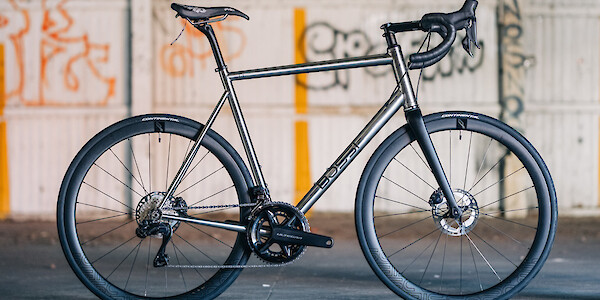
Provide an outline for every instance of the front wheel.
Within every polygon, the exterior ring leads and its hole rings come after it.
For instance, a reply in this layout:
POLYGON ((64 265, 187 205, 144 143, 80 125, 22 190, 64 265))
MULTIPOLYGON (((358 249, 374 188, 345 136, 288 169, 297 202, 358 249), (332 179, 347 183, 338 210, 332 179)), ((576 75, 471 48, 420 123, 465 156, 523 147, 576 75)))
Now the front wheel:
POLYGON ((145 115, 130 118, 110 126, 91 139, 74 159, 65 176, 60 191, 57 210, 58 233, 65 256, 77 276, 90 290, 103 299, 178 298, 196 298, 209 299, 218 296, 233 282, 240 272, 240 268, 194 268, 189 266, 245 265, 250 253, 243 234, 177 221, 166 221, 161 215, 189 216, 221 222, 244 222, 251 208, 237 205, 249 203, 248 187, 251 183, 250 176, 241 158, 225 140, 210 130, 201 143, 201 147, 172 199, 167 199, 161 210, 157 207, 187 154, 191 148, 202 125, 186 118, 170 115, 145 115), (165 235, 170 233, 171 238, 163 248, 171 267, 155 266, 154 262, 165 235))
POLYGON ((520 291, 537 274, 547 257, 554 239, 557 216, 556 197, 552 180, 545 164, 533 146, 515 130, 497 120, 480 114, 465 112, 446 112, 424 116, 424 121, 451 186, 457 203, 464 212, 460 219, 449 218, 447 203, 409 127, 404 125, 382 143, 370 159, 361 177, 356 198, 356 224, 359 241, 365 257, 376 274, 395 293, 407 299, 428 299, 432 297, 455 298, 508 298, 520 291))

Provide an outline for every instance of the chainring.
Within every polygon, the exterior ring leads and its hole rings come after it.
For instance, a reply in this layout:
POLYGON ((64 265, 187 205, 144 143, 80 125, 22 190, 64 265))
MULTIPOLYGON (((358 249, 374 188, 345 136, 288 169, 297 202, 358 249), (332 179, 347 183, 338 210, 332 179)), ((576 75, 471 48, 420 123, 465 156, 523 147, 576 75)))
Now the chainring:
POLYGON ((280 227, 288 228, 310 232, 309 224, 303 213, 297 208, 289 203, 281 202, 269 202, 261 205, 253 210, 247 230, 247 240, 250 247, 255 254, 264 261, 274 263, 287 263, 292 261, 299 257, 305 250, 307 246, 298 244, 279 242, 272 239, 273 227, 280 227))

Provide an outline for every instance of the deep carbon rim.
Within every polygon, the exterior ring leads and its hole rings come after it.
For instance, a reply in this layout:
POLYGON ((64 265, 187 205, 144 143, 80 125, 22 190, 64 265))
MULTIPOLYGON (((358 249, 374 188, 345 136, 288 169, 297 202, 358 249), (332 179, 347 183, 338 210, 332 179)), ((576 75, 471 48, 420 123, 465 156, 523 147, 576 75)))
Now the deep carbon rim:
MULTIPOLYGON (((435 259, 436 253, 444 253, 443 246, 446 242, 446 255, 449 248, 447 241, 451 236, 442 232, 438 226, 430 225, 431 230, 426 230, 417 235, 413 235, 397 248, 391 250, 394 243, 383 241, 396 230, 414 227, 429 221, 425 214, 431 214, 431 206, 411 207, 412 211, 405 209, 397 214, 403 218, 418 215, 422 210, 423 217, 406 221, 393 230, 377 225, 377 218, 382 216, 376 212, 378 203, 399 199, 390 197, 386 200, 380 199, 387 196, 375 193, 381 189, 381 181, 387 181, 389 185, 401 185, 408 190, 407 186, 416 185, 415 181, 424 182, 425 177, 416 171, 409 172, 407 162, 397 159, 395 154, 403 148, 416 153, 407 143, 412 140, 406 128, 399 130, 384 142, 372 157, 363 174, 357 197, 357 229, 362 248, 371 266, 384 283, 401 296, 409 298, 424 298, 431 294, 456 296, 460 299, 464 296, 498 297, 511 295, 521 289, 537 272, 546 258, 554 236, 556 211, 553 187, 545 166, 535 151, 520 135, 513 137, 516 132, 506 131, 503 126, 497 126, 499 122, 485 116, 468 113, 481 119, 465 120, 469 124, 466 129, 461 127, 467 142, 469 138, 468 130, 484 132, 501 140, 520 155, 522 160, 526 160, 524 169, 534 173, 535 189, 534 197, 539 198, 539 222, 533 227, 537 229, 535 233, 529 235, 531 251, 514 261, 513 272, 508 271, 501 274, 500 270, 496 270, 501 279, 487 284, 477 272, 487 265, 481 253, 484 247, 491 248, 492 242, 472 241, 463 244, 466 250, 463 259, 469 259, 472 265, 479 265, 479 268, 473 267, 470 275, 463 270, 466 277, 471 275, 477 287, 470 290, 455 281, 456 290, 452 290, 449 275, 441 274, 442 268, 437 269, 437 275, 433 270, 433 265, 446 265, 446 274, 451 265, 441 259, 437 263, 435 259), (391 176, 386 170, 389 163, 395 164, 415 179, 409 183, 390 182, 391 176), (412 247, 415 255, 407 257, 404 266, 394 257, 409 251, 412 247), (375 199, 375 221, 373 221, 373 203, 375 199), (419 260, 425 261, 419 268, 418 264, 419 260), (423 243, 426 235, 431 240, 423 243), (417 244, 422 244, 420 250, 417 244), (415 173, 422 177, 417 178, 415 173)), ((443 113, 425 117, 427 126, 430 132, 436 132, 447 129, 457 129, 457 118, 451 117, 443 118, 443 113)), ((463 240, 478 240, 483 233, 476 231, 472 234, 463 235, 463 240)), ((486 231, 494 231, 489 220, 476 226, 490 228, 486 231)), ((449 152, 438 151, 440 158, 449 152)), ((418 201, 428 200, 430 194, 418 201)), ((505 213, 514 215, 517 210, 505 213)), ((407 201, 403 204, 415 204, 407 201)), ((481 208, 487 203, 480 203, 481 208)), ((443 167, 448 170, 448 164, 443 167)), ((433 191, 435 187, 428 187, 433 191)))
MULTIPOLYGON (((156 131, 157 125, 152 122, 142 122, 143 116, 131 119, 123 121, 112 126, 113 130, 107 129, 97 136, 105 135, 98 139, 92 139, 93 146, 86 145, 80 156, 74 160, 75 172, 68 178, 69 182, 63 185, 65 189, 64 194, 61 189, 62 204, 59 198, 59 220, 63 219, 63 232, 61 238, 67 257, 75 272, 90 289, 100 297, 148 297, 152 296, 161 298, 180 295, 193 296, 212 298, 224 291, 235 278, 240 271, 234 269, 213 271, 209 274, 204 274, 199 271, 192 270, 199 279, 195 282, 188 278, 187 282, 179 284, 185 288, 177 288, 172 279, 165 284, 165 275, 176 274, 180 277, 186 277, 186 271, 177 269, 160 270, 164 283, 160 285, 160 289, 147 289, 143 291, 131 289, 131 278, 135 277, 135 273, 127 272, 127 276, 123 275, 122 278, 129 277, 120 283, 116 282, 116 274, 120 271, 128 268, 132 269, 136 262, 134 256, 142 257, 140 253, 147 249, 144 258, 146 259, 154 254, 154 248, 160 245, 160 238, 147 238, 148 242, 143 246, 133 246, 131 251, 125 251, 121 258, 112 260, 121 267, 105 270, 93 264, 103 260, 102 255, 110 256, 126 247, 119 245, 107 249, 103 255, 92 254, 94 248, 105 247, 113 241, 107 235, 116 235, 120 230, 131 234, 132 230, 137 224, 134 219, 122 222, 119 226, 113 226, 108 230, 102 231, 100 235, 83 237, 80 232, 82 226, 107 220, 126 219, 115 215, 111 216, 104 216, 104 220, 85 219, 79 211, 82 206, 78 204, 79 209, 75 211, 75 201, 70 199, 76 199, 74 195, 86 188, 99 194, 113 202, 117 197, 100 188, 95 184, 89 182, 85 183, 91 171, 87 170, 91 168, 104 169, 108 171, 108 168, 123 167, 116 158, 113 166, 98 163, 96 159, 99 153, 109 154, 112 158, 120 156, 114 145, 120 145, 114 141, 139 134, 153 136, 151 140, 157 138, 158 133, 150 133, 156 131), (118 125, 128 120, 129 124, 125 126, 118 125), (120 290, 129 290, 132 294, 126 293, 120 290), (112 150, 104 152, 107 148, 112 150), (78 189, 72 189, 74 185, 78 189)), ((207 260, 211 260, 211 256, 200 253, 209 254, 201 247, 202 243, 199 244, 187 236, 194 235, 201 235, 205 237, 204 241, 211 240, 213 244, 226 244, 224 254, 220 259, 212 258, 220 264, 244 264, 248 257, 248 253, 243 246, 245 239, 239 237, 235 234, 228 238, 222 237, 205 229, 181 224, 182 228, 176 230, 174 241, 179 238, 179 242, 175 242, 166 247, 175 264, 203 264, 203 262, 193 260, 195 256, 204 256, 207 260), (191 253, 183 248, 194 249, 196 255, 188 255, 187 259, 184 254, 191 253)), ((220 163, 219 172, 223 173, 222 177, 231 177, 229 181, 232 187, 227 186, 230 198, 237 202, 238 197, 243 203, 249 201, 246 191, 247 171, 240 170, 238 153, 231 154, 232 148, 222 139, 218 144, 213 137, 220 138, 216 134, 211 133, 206 139, 204 151, 197 160, 205 159, 196 170, 206 165, 209 156, 213 156, 213 163, 220 163)), ((172 122, 161 123, 165 131, 160 133, 161 142, 167 145, 164 149, 177 149, 173 140, 183 138, 187 140, 194 137, 198 130, 199 126, 193 126, 195 123, 184 118, 176 117, 183 122, 188 122, 192 125, 172 122)), ((192 178, 213 178, 218 175, 209 175, 216 170, 211 170, 201 175, 190 174, 190 179, 187 187, 196 187, 202 185, 197 183, 199 179, 192 178)), ((141 177, 137 176, 129 185, 128 189, 134 184, 143 185, 141 177)), ((205 213, 202 216, 207 216, 228 215, 221 211, 205 213)), ((174 167, 181 162, 174 162, 176 156, 169 156, 169 165, 174 167)), ((131 173, 136 174, 145 174, 137 171, 136 163, 132 163, 133 167, 131 173)), ((237 208, 232 210, 229 214, 239 215, 241 209, 237 208)), ((153 179, 165 185, 169 181, 162 179, 153 179)), ((185 148, 178 147, 182 155, 187 152, 185 148)), ((105 207, 106 211, 110 210, 113 215, 115 210, 109 207, 105 207)), ((114 177, 108 176, 113 182, 119 182, 114 177)), ((144 242, 143 240, 138 241, 134 238, 131 243, 144 242)), ((118 174, 115 172, 101 172, 105 174, 118 174)), ((157 286, 149 282, 146 286, 157 286)), ((211 204, 208 199, 202 203, 211 204)), ((206 198, 197 196, 196 200, 206 198)), ((59 221, 59 232, 62 227, 59 221)), ((189 211, 190 216, 195 212, 189 211)), ((173 279, 177 276, 168 276, 173 279)), ((195 188, 190 188, 191 193, 195 188)), ((129 237, 119 242, 126 241, 129 237)), ((89 211, 90 205, 86 205, 89 211)), ((131 174, 129 170, 125 173, 131 174)), ((227 193, 223 191, 220 195, 227 193)), ((174 175, 173 171, 168 172, 174 175)), ((101 159, 106 155, 101 155, 101 159)), ((137 158, 139 164, 140 157, 137 158)), ((124 181, 116 185, 121 185, 124 181)), ((131 206, 134 210, 136 206, 131 206)), ((149 191, 148 183, 146 184, 149 191)))

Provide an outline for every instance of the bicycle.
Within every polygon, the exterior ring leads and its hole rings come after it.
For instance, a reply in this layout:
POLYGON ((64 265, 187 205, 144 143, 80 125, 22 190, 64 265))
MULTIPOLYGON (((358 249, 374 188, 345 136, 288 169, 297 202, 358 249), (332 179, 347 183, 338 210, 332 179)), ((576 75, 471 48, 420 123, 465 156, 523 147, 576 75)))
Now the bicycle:
POLYGON ((384 54, 233 72, 228 71, 211 24, 233 16, 249 19, 243 12, 229 7, 201 7, 171 4, 173 10, 206 36, 211 46, 225 91, 204 125, 185 117, 163 114, 152 114, 132 117, 113 124, 96 135, 80 150, 67 170, 59 194, 57 208, 57 226, 63 251, 72 269, 85 286, 100 298, 215 298, 227 289, 245 267, 280 267, 293 262, 310 246, 332 248, 334 239, 311 232, 305 214, 395 113, 403 107, 407 122, 384 140, 368 161, 359 182, 355 202, 355 220, 358 239, 365 257, 375 274, 396 294, 405 298, 509 298, 524 288, 540 270, 548 255, 554 239, 557 219, 557 202, 552 179, 544 162, 532 145, 518 132, 496 119, 473 112, 451 111, 422 116, 407 70, 424 68, 440 61, 450 50, 459 30, 466 29, 463 48, 471 54, 471 45, 477 45, 475 12, 478 0, 467 0, 457 12, 427 14, 417 21, 381 25, 388 48, 384 54), (271 200, 233 85, 233 81, 267 77, 383 65, 392 66, 397 85, 388 100, 313 186, 296 206, 271 200), (226 100, 230 106, 250 167, 250 172, 241 157, 227 141, 210 128, 226 100), (436 32, 444 40, 432 49, 410 55, 408 66, 395 37, 397 33, 418 30, 427 32, 426 41, 436 32), (252 252, 264 262, 256 265, 247 265, 252 252))

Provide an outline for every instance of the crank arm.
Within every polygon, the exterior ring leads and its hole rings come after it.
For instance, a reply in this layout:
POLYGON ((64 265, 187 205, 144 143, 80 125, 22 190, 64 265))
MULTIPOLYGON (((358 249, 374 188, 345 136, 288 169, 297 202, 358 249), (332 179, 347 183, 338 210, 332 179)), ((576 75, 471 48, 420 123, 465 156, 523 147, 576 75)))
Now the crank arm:
POLYGON ((295 244, 325 248, 329 248, 333 247, 333 239, 330 237, 309 232, 287 228, 281 227, 274 227, 271 237, 274 242, 281 242, 286 243, 295 244))

